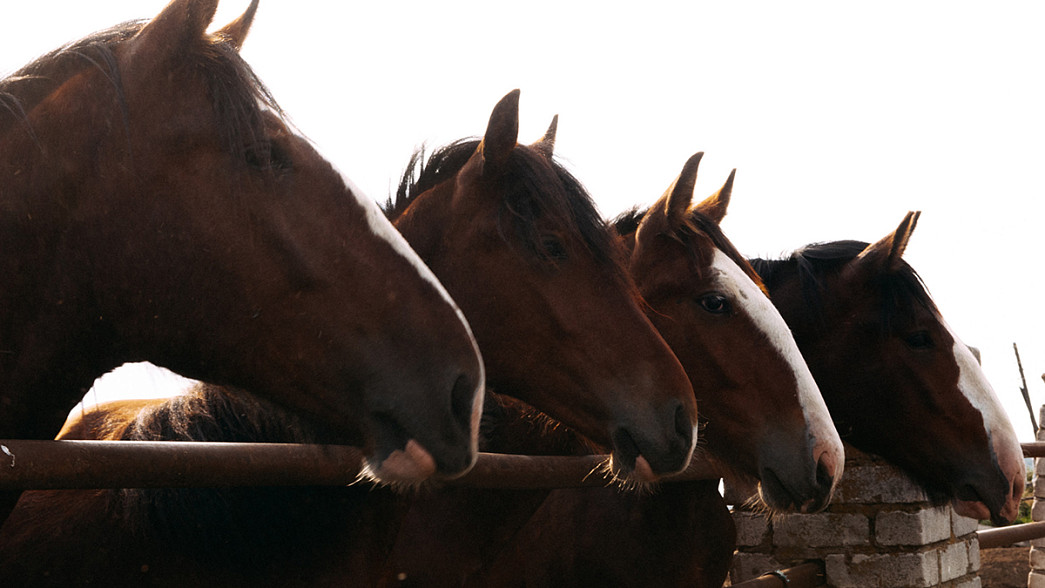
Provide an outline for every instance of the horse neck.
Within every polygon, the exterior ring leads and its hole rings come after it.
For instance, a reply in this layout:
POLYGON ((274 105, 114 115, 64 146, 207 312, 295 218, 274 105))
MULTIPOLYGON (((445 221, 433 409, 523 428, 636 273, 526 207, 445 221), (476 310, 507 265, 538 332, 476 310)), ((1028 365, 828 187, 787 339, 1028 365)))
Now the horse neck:
MULTIPOLYGON (((86 257, 88 234, 77 229, 73 216, 81 214, 78 190, 92 176, 115 171, 120 165, 98 170, 83 153, 90 153, 107 139, 63 127, 62 123, 31 112, 24 125, 11 125, 0 139, 0 249, 0 270, 6 278, 0 288, 0 385, 5 405, 0 412, 0 435, 50 439, 58 431, 67 413, 91 385, 94 378, 118 366, 108 328, 101 322, 92 292, 91 260, 86 257), (58 138, 48 142, 45 137, 58 138)), ((92 120, 101 115, 100 108, 81 104, 82 115, 92 120)))

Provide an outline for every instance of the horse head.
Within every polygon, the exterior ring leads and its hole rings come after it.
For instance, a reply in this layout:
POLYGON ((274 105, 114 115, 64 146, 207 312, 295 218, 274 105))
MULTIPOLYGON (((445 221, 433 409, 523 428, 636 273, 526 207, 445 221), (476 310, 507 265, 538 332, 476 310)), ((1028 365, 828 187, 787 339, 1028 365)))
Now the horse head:
POLYGON ((684 371, 643 313, 635 287, 622 266, 619 249, 582 186, 552 158, 554 128, 534 146, 518 144, 518 90, 497 103, 481 141, 461 141, 433 154, 416 181, 406 174, 394 207, 395 223, 460 304, 473 327, 484 357, 490 389, 521 399, 613 451, 612 467, 618 475, 642 482, 686 467, 695 441, 696 405, 684 371))

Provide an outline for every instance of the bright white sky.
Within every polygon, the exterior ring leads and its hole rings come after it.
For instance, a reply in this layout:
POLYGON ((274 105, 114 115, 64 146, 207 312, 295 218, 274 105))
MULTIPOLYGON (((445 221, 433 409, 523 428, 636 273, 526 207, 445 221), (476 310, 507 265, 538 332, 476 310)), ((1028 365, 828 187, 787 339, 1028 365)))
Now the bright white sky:
MULTIPOLYGON (((924 211, 905 258, 921 273, 950 324, 966 342, 982 349, 983 365, 1024 441, 1034 439, 1022 399, 1012 343, 1019 345, 1035 411, 1045 400, 1045 278, 1042 210, 1045 206, 1045 35, 1045 6, 1037 2, 785 2, 570 2, 539 0, 511 4, 491 2, 350 2, 263 0, 243 53, 303 132, 372 198, 384 200, 415 147, 482 133, 493 104, 512 88, 522 88, 520 141, 537 140, 555 113, 560 115, 557 153, 589 189, 606 217, 660 196, 692 152, 705 151, 697 195, 714 192, 734 166, 738 171, 731 210, 722 227, 744 254, 775 257, 809 242, 849 238, 874 241, 892 231, 909 209, 924 211)), ((4 4, 0 30, 0 75, 61 44, 120 21, 155 16, 166 0, 45 0, 4 4)), ((223 25, 244 10, 248 0, 223 0, 215 23, 223 25)))

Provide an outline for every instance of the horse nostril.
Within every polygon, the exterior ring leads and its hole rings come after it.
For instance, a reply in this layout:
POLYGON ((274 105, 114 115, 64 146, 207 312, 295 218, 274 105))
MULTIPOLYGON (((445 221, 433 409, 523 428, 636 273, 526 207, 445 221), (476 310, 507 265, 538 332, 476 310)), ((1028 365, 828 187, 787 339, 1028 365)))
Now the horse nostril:
POLYGON ((675 430, 686 446, 692 445, 694 432, 694 428, 689 419, 684 406, 680 403, 675 410, 675 430))
POLYGON ((452 416, 456 424, 464 431, 469 431, 471 428, 471 422, 476 391, 476 387, 470 377, 466 374, 462 374, 457 377, 451 390, 451 408, 452 416))
POLYGON ((834 482, 833 467, 826 465, 822 459, 817 465, 816 476, 816 482, 818 488, 826 489, 831 488, 834 482))

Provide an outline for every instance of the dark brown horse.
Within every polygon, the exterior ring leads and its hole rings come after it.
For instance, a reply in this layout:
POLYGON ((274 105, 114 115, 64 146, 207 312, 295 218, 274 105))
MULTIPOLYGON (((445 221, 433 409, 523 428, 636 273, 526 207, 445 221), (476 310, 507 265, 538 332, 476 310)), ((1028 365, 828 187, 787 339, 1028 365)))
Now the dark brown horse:
POLYGON ((909 473, 937 502, 952 502, 960 515, 1003 522, 1015 519, 1025 483, 1025 466, 1015 432, 976 359, 943 319, 916 272, 901 258, 920 213, 909 213, 895 231, 873 245, 850 240, 806 246, 782 261, 753 261, 799 344, 843 438, 859 449, 880 455, 909 473))
MULTIPOLYGON (((677 360, 642 313, 636 289, 620 264, 618 244, 577 181, 550 158, 551 135, 531 148, 504 141, 505 122, 517 121, 517 92, 510 93, 496 108, 482 143, 456 143, 433 154, 416 179, 407 172, 394 212, 407 208, 398 222, 438 272, 451 276, 479 337, 510 338, 512 352, 484 354, 492 379, 501 389, 546 405, 546 410, 605 441, 622 443, 614 457, 618 475, 641 483, 653 475, 676 470, 688 463, 694 434, 692 390, 677 360), (556 397, 541 389, 562 379, 574 386, 556 397), (529 367, 542 358, 550 363, 545 369, 521 369, 516 363, 529 367), (593 342, 583 329, 602 333, 606 340, 593 342), (513 152, 494 166, 496 149, 513 152), (486 282, 473 284, 487 270, 486 282), (606 370, 620 381, 606 381, 606 370), (619 329, 634 333, 630 341, 619 329), (583 342, 591 348, 572 349, 583 342)), ((27 582, 61 578, 113 582, 194 583, 203 580, 250 584, 278 579, 321 583, 327 574, 368 585, 381 566, 396 529, 397 510, 411 501, 386 491, 360 488, 214 491, 28 492, 0 537, 0 574, 27 582), (51 556, 85 544, 105 555, 57 564, 51 556), (62 542, 41 529, 61 529, 62 542), (304 518, 306 528, 289 523, 294 517, 304 518)), ((76 438, 306 441, 313 437, 296 420, 281 429, 272 408, 232 393, 218 394, 208 386, 185 398, 117 403, 79 415, 62 435, 76 438)))
POLYGON ((311 421, 324 440, 362 445, 371 459, 370 471, 380 479, 418 481, 436 472, 451 476, 467 470, 476 458, 474 437, 484 378, 474 339, 458 308, 428 269, 367 198, 353 189, 283 118, 280 109, 238 53, 257 6, 215 34, 206 34, 218 0, 176 0, 151 22, 122 24, 63 47, 0 82, 0 269, 4 276, 0 297, 0 438, 51 438, 94 379, 126 361, 148 360, 194 378, 242 386, 311 421))

